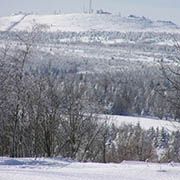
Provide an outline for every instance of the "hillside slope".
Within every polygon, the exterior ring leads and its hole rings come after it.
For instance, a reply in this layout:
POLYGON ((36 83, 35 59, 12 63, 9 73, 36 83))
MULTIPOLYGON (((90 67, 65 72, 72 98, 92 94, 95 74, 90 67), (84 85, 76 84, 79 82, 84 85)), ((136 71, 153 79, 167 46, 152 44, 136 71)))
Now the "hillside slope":
POLYGON ((77 71, 80 73, 89 72, 89 73, 109 71, 121 71, 122 69, 127 69, 131 68, 136 69, 140 69, 144 67, 144 65, 157 66, 162 59, 164 62, 171 63, 175 58, 179 56, 179 52, 174 47, 175 44, 180 42, 180 28, 172 22, 168 21, 153 21, 144 17, 137 17, 132 15, 128 17, 121 17, 117 15, 93 14, 71 14, 49 15, 27 15, 21 14, 19 15, 4 17, 0 17, 0 44, 5 44, 11 42, 15 44, 17 34, 22 37, 27 37, 27 31, 30 31, 33 25, 36 24, 47 25, 47 31, 39 33, 36 42, 36 47, 38 47, 38 61, 40 60, 44 53, 55 61, 58 57, 57 63, 67 65, 68 61, 75 65, 78 64, 77 71))
POLYGON ((59 15, 28 15, 22 20, 24 21, 19 22, 24 15, 20 15, 5 17, 0 17, 0 30, 3 31, 7 30, 12 24, 16 24, 12 30, 26 30, 31 28, 33 24, 38 23, 36 24, 41 24, 48 25, 51 31, 67 31, 71 32, 94 31, 117 31, 121 32, 134 31, 146 31, 169 32, 180 32, 180 30, 178 26, 172 22, 168 21, 153 21, 144 17, 137 17, 132 15, 128 17, 121 17, 117 15, 93 14, 63 14, 59 15))

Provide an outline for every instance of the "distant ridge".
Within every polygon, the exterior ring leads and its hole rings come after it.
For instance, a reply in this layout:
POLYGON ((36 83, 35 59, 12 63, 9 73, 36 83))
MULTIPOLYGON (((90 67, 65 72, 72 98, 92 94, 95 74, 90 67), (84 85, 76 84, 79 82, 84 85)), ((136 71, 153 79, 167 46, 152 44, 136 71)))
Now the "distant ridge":
POLYGON ((52 32, 59 31, 73 32, 92 31, 120 31, 124 32, 131 31, 156 31, 169 32, 173 31, 180 32, 180 27, 174 23, 170 21, 165 21, 157 20, 159 21, 154 21, 145 17, 144 16, 140 17, 133 15, 126 17, 122 17, 118 15, 106 14, 80 14, 69 14, 49 15, 45 15, 21 14, 5 17, 0 17, 0 31, 4 31, 9 30, 13 31, 26 30, 30 30, 34 24, 41 24, 49 26, 49 31, 54 31, 52 32))

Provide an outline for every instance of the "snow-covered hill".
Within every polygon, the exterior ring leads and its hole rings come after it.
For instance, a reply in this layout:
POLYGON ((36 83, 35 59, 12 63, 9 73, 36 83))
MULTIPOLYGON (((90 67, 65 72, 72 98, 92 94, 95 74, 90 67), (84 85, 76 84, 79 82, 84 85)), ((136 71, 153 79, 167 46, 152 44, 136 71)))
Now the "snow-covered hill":
POLYGON ((20 15, 5 17, 0 17, 0 31, 13 30, 30 30, 33 24, 38 23, 36 24, 41 24, 49 26, 49 30, 54 32, 55 31, 77 32, 88 31, 116 31, 120 32, 135 31, 144 31, 167 32, 180 32, 180 30, 178 26, 172 22, 168 21, 153 21, 147 18, 143 17, 138 17, 131 15, 128 17, 121 17, 117 15, 97 14, 70 14, 50 15, 20 15), (14 23, 15 25, 11 30, 11 28, 14 23))
MULTIPOLYGON (((128 17, 121 17, 117 15, 101 14, 71 14, 49 15, 36 15, 21 14, 7 17, 0 17, 0 45, 2 46, 7 43, 16 44, 16 36, 19 32, 20 37, 28 37, 27 31, 30 31, 34 24, 41 24, 47 27, 46 31, 38 34, 38 38, 35 43, 38 50, 36 57, 39 56, 38 60, 39 62, 41 58, 46 52, 46 59, 52 58, 54 61, 58 59, 56 63, 59 63, 60 65, 69 66, 68 62, 74 64, 78 64, 77 69, 78 73, 90 72, 89 73, 109 71, 121 71, 122 69, 128 69, 132 68, 135 69, 144 67, 144 64, 150 66, 157 66, 162 59, 165 62, 172 62, 179 54, 174 46, 175 44, 180 42, 180 27, 172 22, 168 21, 153 21, 144 17, 138 17, 131 15, 128 17)), ((33 59, 37 62, 36 58, 33 59)))
POLYGON ((87 163, 82 163, 66 161, 55 159, 45 159, 43 158, 35 160, 36 159, 20 159, 0 158, 0 179, 3 180, 171 180, 180 180, 180 164, 161 164, 161 165, 153 163, 148 164, 144 162, 124 162, 120 164, 109 164, 87 163))

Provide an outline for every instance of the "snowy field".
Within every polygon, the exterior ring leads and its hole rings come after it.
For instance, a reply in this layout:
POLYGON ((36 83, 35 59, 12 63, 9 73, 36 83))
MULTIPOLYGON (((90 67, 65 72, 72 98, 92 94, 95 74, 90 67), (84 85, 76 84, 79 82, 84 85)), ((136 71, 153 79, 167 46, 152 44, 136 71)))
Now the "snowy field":
POLYGON ((151 163, 148 164, 144 162, 124 162, 120 164, 109 164, 87 163, 82 163, 52 159, 36 159, 38 160, 30 159, 20 159, 0 158, 0 180, 180 180, 180 164, 161 164, 163 165, 151 163))
POLYGON ((123 125, 123 124, 127 124, 136 125, 139 123, 142 128, 146 130, 147 130, 153 127, 156 129, 157 128, 161 129, 164 128, 169 132, 180 130, 180 123, 174 121, 164 120, 150 118, 136 117, 125 116, 109 115, 100 115, 100 117, 98 117, 104 121, 105 119, 109 124, 113 124, 117 127, 119 127, 123 125))

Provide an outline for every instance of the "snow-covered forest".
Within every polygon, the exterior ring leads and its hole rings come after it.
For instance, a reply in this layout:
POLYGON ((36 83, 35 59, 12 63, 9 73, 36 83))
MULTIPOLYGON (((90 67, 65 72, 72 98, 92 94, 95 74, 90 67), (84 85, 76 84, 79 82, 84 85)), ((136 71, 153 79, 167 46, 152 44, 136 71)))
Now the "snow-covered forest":
MULTIPOLYGON (((174 132, 168 130, 167 126, 159 127, 154 127, 144 130, 139 123, 130 125, 118 126, 108 122, 111 117, 104 117, 104 121, 100 121, 99 114, 116 115, 154 117, 170 121, 179 119, 179 103, 177 107, 168 99, 178 101, 177 94, 179 90, 173 90, 174 85, 171 80, 177 77, 177 84, 179 88, 178 74, 175 73, 177 65, 175 63, 178 57, 179 49, 170 44, 160 45, 160 42, 167 41, 176 43, 179 38, 179 34, 168 34, 164 32, 157 33, 157 32, 83 32, 48 32, 48 27, 36 24, 32 26, 32 31, 13 31, 1 32, 1 92, 0 96, 1 108, 1 140, 0 151, 1 155, 16 157, 61 156, 83 161, 88 160, 99 162, 120 162, 124 160, 143 160, 150 159, 155 162, 161 159, 165 162, 170 160, 179 161, 179 149, 180 139, 179 126, 173 129, 174 132), (124 39, 120 44, 116 43, 115 39, 124 39), (158 151, 164 149, 163 155, 159 157, 158 151), (82 41, 85 37, 89 41, 85 42, 82 41), (115 42, 109 44, 108 41, 115 42), (100 50, 96 49, 100 46, 100 50)), ((145 23, 151 21, 143 18, 137 21, 145 23)), ((136 23, 137 17, 130 17, 126 21, 134 18, 136 23)))
MULTIPOLYGON (((144 17, 131 16, 124 18, 112 15, 90 15, 84 14, 39 16, 26 14, 0 18, 0 129, 0 156, 16 158, 22 158, 14 161, 16 165, 27 165, 31 160, 21 159, 27 157, 35 158, 46 157, 51 158, 55 157, 68 158, 72 161, 107 163, 117 163, 129 161, 144 161, 147 168, 149 162, 167 163, 171 162, 180 163, 180 58, 180 28, 175 24, 169 21, 153 21, 144 17)), ((10 165, 6 162, 14 163, 12 159, 1 159, 0 165, 10 165)), ((87 168, 94 165, 90 164, 87 168)), ((50 160, 46 159, 48 164, 50 160)))

